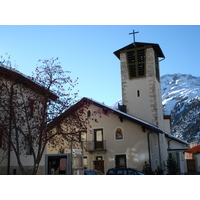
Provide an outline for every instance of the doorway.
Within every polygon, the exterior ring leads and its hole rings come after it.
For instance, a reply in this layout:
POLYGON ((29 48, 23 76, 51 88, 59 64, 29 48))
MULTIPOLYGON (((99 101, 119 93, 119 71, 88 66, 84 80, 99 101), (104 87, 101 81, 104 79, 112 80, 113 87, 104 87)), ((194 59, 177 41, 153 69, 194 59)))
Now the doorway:
POLYGON ((104 175, 104 161, 102 156, 97 156, 95 161, 94 162, 94 169, 99 171, 103 173, 104 175))
POLYGON ((190 159, 192 160, 187 159, 187 166, 188 172, 196 172, 195 161, 195 159, 190 159))
POLYGON ((126 164, 126 155, 116 155, 115 159, 116 163, 116 168, 126 168, 127 167, 126 164))
POLYGON ((45 162, 45 174, 49 175, 62 174, 70 174, 71 170, 71 165, 70 167, 71 162, 71 158, 70 154, 49 154, 51 155, 46 155, 45 162))

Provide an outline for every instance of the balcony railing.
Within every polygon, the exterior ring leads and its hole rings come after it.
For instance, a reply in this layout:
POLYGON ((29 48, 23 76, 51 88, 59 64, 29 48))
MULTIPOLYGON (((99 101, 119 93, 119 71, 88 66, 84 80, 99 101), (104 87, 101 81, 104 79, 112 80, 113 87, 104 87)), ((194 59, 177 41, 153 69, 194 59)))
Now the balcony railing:
POLYGON ((91 153, 96 152, 100 152, 105 153, 107 151, 106 146, 106 141, 104 140, 102 141, 90 141, 84 142, 84 144, 85 150, 91 153))

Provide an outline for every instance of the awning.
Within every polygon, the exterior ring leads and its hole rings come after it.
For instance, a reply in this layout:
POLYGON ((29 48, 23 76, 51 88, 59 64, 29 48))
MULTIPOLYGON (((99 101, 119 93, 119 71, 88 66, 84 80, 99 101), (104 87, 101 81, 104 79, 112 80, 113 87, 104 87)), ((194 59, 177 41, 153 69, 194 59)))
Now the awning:
POLYGON ((186 152, 191 153, 195 153, 199 151, 200 151, 200 145, 196 146, 187 150, 186 151, 186 152))

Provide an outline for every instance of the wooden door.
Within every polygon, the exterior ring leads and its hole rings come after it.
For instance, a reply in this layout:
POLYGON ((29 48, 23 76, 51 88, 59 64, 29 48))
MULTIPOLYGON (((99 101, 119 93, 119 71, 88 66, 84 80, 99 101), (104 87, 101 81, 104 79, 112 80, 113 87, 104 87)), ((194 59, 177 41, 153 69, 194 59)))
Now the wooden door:
POLYGON ((191 159, 190 161, 188 158, 187 163, 188 172, 196 172, 195 161, 195 159, 191 159))
POLYGON ((98 161, 94 161, 94 169, 99 171, 103 173, 104 175, 104 161, 102 160, 96 160, 98 161))

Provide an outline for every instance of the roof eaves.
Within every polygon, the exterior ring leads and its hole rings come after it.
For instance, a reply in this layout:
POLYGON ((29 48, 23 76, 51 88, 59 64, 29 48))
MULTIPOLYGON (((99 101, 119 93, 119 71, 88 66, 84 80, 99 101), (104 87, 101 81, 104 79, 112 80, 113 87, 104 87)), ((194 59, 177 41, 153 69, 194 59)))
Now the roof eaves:
POLYGON ((73 105, 63 113, 59 116, 54 119, 49 125, 49 127, 53 127, 56 126, 57 123, 60 122, 65 119, 65 117, 69 115, 81 106, 81 102, 82 102, 86 101, 91 102, 95 105, 99 107, 108 109, 109 110, 113 113, 117 115, 127 119, 137 124, 141 125, 141 126, 157 132, 162 133, 163 133, 163 130, 162 130, 156 126, 147 122, 143 120, 128 114, 118 110, 113 109, 106 105, 92 99, 84 97, 75 104, 73 105))
POLYGON ((165 132, 164 133, 166 136, 167 137, 171 139, 173 139, 180 142, 188 145, 189 144, 185 141, 172 135, 172 134, 165 132))
POLYGON ((186 150, 186 152, 191 153, 199 152, 200 150, 200 145, 196 146, 186 150))
MULTIPOLYGON (((165 57, 159 45, 160 44, 152 43, 137 42, 135 43, 137 47, 144 46, 151 46, 156 52, 158 56, 158 57, 165 58, 165 57)), ((114 53, 117 58, 120 59, 120 52, 126 49, 129 49, 134 47, 134 45, 133 47, 134 43, 132 43, 128 45, 120 49, 119 49, 116 51, 114 53)))
POLYGON ((59 97, 52 91, 47 90, 44 86, 33 80, 28 76, 27 76, 20 72, 10 67, 7 67, 3 65, 0 65, 1 72, 0 73, 4 74, 3 73, 5 72, 7 74, 11 73, 11 75, 15 76, 16 74, 16 80, 20 82, 20 81, 26 85, 30 87, 30 85, 32 89, 35 88, 35 90, 40 91, 42 93, 46 93, 50 99, 55 100, 59 97), (36 87, 33 87, 34 86, 36 87))
POLYGON ((96 101, 91 99, 91 101, 92 101, 99 106, 104 107, 110 110, 116 114, 123 117, 128 119, 132 121, 145 127, 160 133, 164 133, 163 132, 161 129, 154 125, 143 120, 128 114, 121 111, 110 108, 110 107, 100 103, 96 101))

